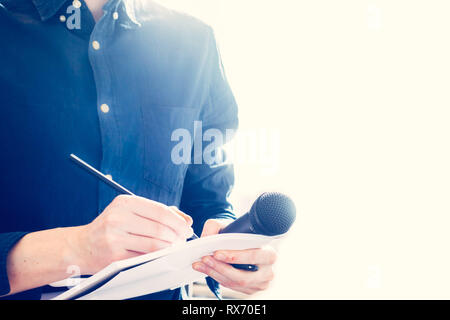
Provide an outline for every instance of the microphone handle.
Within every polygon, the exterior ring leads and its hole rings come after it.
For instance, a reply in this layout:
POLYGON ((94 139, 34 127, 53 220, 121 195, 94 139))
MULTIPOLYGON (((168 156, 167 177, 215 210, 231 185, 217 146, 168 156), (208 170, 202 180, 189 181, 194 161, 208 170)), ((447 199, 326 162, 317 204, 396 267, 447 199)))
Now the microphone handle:
MULTIPOLYGON (((247 213, 237 219, 222 230, 218 233, 257 233, 252 229, 252 225, 249 217, 249 213, 247 213)), ((231 264, 234 268, 242 270, 247 271, 255 272, 258 271, 258 266, 249 264, 231 264)))
POLYGON ((234 268, 242 270, 247 271, 255 272, 258 271, 258 267, 257 265, 245 264, 231 264, 234 268))
POLYGON ((258 233, 254 231, 250 218, 250 213, 246 213, 231 223, 219 232, 220 233, 249 233, 258 234, 258 233))

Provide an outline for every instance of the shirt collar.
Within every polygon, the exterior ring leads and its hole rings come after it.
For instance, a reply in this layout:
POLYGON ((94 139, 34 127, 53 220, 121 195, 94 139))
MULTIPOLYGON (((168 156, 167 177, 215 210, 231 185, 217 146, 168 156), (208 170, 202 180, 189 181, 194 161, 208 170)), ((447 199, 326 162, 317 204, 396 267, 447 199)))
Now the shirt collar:
POLYGON ((125 13, 126 19, 121 19, 120 23, 123 27, 127 28, 132 29, 141 25, 138 21, 136 15, 136 2, 132 0, 110 0, 104 5, 103 9, 105 13, 112 12, 117 11, 115 12, 125 13))
MULTIPOLYGON (((125 0, 110 0, 104 5, 103 9, 106 11, 113 11, 118 10, 119 6, 123 6, 125 10, 124 10, 129 19, 130 20, 125 22, 125 26, 131 28, 136 26, 140 26, 140 24, 137 20, 136 15, 135 1, 125 0)), ((49 19, 55 15, 68 0, 32 0, 42 20, 45 21, 49 19)))
POLYGON ((67 0, 32 0, 40 16, 43 21, 47 20, 56 14, 62 6, 66 1, 67 0))

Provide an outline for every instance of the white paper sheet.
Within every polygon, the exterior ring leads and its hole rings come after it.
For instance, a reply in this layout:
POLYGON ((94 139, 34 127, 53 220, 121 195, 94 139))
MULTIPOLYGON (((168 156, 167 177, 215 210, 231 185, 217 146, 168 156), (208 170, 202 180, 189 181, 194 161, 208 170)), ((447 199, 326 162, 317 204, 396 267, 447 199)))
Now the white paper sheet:
POLYGON ((205 275, 192 269, 192 263, 199 260, 204 256, 209 255, 218 250, 241 250, 253 248, 259 248, 281 237, 272 237, 250 234, 221 234, 198 239, 156 252, 138 257, 115 262, 98 273, 75 287, 55 298, 55 300, 70 299, 81 294, 115 273, 125 269, 101 287, 78 299, 126 299, 182 286, 205 277, 205 275))

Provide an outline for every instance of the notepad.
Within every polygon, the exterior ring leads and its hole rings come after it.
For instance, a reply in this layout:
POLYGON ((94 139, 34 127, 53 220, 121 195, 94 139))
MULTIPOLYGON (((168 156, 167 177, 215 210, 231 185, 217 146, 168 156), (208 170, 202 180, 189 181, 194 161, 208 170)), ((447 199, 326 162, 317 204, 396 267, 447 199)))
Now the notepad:
POLYGON ((52 299, 55 300, 66 300, 70 299, 89 300, 119 300, 128 299, 178 287, 198 281, 207 276, 192 269, 192 264, 205 256, 213 254, 216 250, 240 250, 263 247, 281 238, 281 236, 267 236, 251 234, 229 233, 210 236, 175 245, 158 251, 132 258, 114 262, 105 268, 63 293, 52 299))

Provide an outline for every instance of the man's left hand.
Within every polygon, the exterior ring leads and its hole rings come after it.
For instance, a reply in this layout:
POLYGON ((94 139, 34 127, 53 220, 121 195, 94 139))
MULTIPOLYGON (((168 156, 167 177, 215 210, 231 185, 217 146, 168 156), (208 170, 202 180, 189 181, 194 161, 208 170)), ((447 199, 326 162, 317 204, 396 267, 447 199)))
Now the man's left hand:
MULTIPOLYGON (((264 247, 258 249, 236 250, 223 250, 217 251, 211 256, 204 256, 201 261, 193 263, 193 268, 197 271, 204 273, 219 282, 222 286, 247 294, 253 294, 259 291, 267 289, 274 277, 273 266, 276 260, 277 255, 274 249, 270 247, 264 247), (234 268, 229 264, 250 264, 258 266, 258 271, 245 271, 234 268)), ((201 237, 217 234, 232 221, 228 220, 210 219, 205 223, 201 237)))

